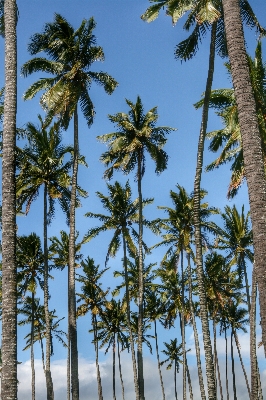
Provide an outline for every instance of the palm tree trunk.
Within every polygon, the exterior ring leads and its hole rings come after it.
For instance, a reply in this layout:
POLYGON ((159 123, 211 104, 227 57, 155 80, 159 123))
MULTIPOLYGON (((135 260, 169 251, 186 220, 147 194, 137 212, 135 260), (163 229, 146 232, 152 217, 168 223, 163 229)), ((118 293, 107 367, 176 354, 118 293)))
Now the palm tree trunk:
POLYGON ((196 354, 197 362, 197 367, 201 397, 202 400, 206 400, 205 390, 204 385, 202 370, 201 366, 200 349, 198 335, 195 318, 195 312, 193 307, 192 294, 192 281, 191 272, 190 255, 191 254, 187 253, 188 264, 189 282, 189 300, 191 316, 192 323, 194 336, 196 354))
POLYGON ((67 358, 67 400, 70 400, 71 396, 71 379, 70 362, 70 344, 69 329, 69 325, 68 328, 68 336, 67 334, 68 341, 67 358))
POLYGON ((49 297, 48 276, 48 249, 47 226, 47 185, 45 182, 44 187, 44 246, 44 310, 45 314, 46 334, 46 360, 45 364, 46 378, 47 400, 54 400, 53 388, 53 384, 51 374, 50 366, 51 344, 51 333, 49 307, 48 301, 49 297))
POLYGON ((259 290, 260 310, 262 333, 262 339, 264 346, 265 357, 266 355, 266 266, 265 262, 266 256, 266 186, 265 173, 261 145, 261 141, 256 110, 256 106, 251 83, 244 39, 243 29, 240 14, 239 0, 222 0, 227 44, 235 96, 237 105, 242 142, 245 172, 248 186, 249 199, 253 233, 255 266, 259 290))
POLYGON ((226 350, 226 388, 227 396, 227 400, 231 400, 229 399, 229 395, 228 378, 228 350, 227 335, 227 331, 226 326, 224 331, 225 333, 226 350))
POLYGON ((136 362, 134 344, 133 336, 131 327, 130 314, 130 302, 128 284, 127 254, 126 249, 126 242, 124 232, 123 230, 123 250, 124 256, 123 258, 125 275, 126 293, 127 311, 126 316, 127 320, 127 324, 129 332, 130 340, 131 353, 132 357, 133 372, 134 376, 134 384, 135 388, 136 400, 139 400, 139 392, 138 379, 136 362))
POLYGON ((79 147, 78 140, 78 117, 77 106, 74 112, 74 155, 73 166, 72 183, 71 192, 70 215, 70 224, 69 247, 69 300, 69 330, 71 350, 71 378, 72 400, 79 400, 79 387, 78 364, 77 330, 76 319, 76 305, 75 282, 75 220, 76 192, 77 184, 78 162, 79 147))
POLYGON ((116 396, 115 379, 115 348, 116 342, 115 344, 116 337, 114 332, 113 341, 113 400, 116 400, 116 396))
POLYGON ((32 298, 31 319, 31 362, 32 380, 31 384, 32 388, 32 400, 35 400, 35 375, 34 356, 34 300, 35 302, 34 292, 32 292, 32 298))
POLYGON ((251 399, 255 399, 260 396, 259 393, 262 392, 260 379, 260 375, 259 371, 256 350, 256 308, 257 286, 255 268, 253 268, 252 277, 252 288, 251 297, 250 320, 250 353, 251 375, 251 399))
POLYGON ((143 239, 143 223, 142 200, 142 190, 141 186, 142 178, 142 150, 140 150, 138 156, 138 170, 137 174, 138 184, 139 211, 139 251, 138 255, 139 261, 139 299, 138 326, 138 336, 137 351, 138 373, 139 399, 140 400, 145 400, 144 391, 143 359, 142 347, 143 337, 143 304, 144 294, 143 271, 143 249, 142 245, 143 239))
POLYGON ((156 350, 157 362, 159 374, 161 386, 162 392, 163 400, 165 400, 165 394, 163 382, 161 370, 160 365, 159 355, 158 346, 157 328, 156 324, 156 320, 155 318, 154 323, 155 340, 156 350))
POLYGON ((218 360, 217 349, 216 336, 217 338, 216 331, 216 326, 215 319, 213 319, 213 336, 214 346, 214 350, 215 366, 217 366, 218 378, 220 392, 220 396, 221 400, 223 400, 223 395, 221 379, 220 372, 219 364, 218 360))
POLYGON ((187 357, 185 360, 186 364, 186 369, 188 381, 189 389, 190 396, 190 400, 193 400, 193 392, 191 379, 189 370, 187 361, 187 357))
POLYGON ((206 86, 201 127, 198 145, 197 162, 194 186, 194 220, 195 234, 196 256, 196 266, 200 305, 200 315, 202 326, 204 348, 205 352, 206 370, 208 393, 208 400, 216 400, 216 389, 214 367, 209 327, 206 295, 204 281, 204 277, 202 257, 202 243, 201 232, 200 209, 200 188, 203 160, 204 144, 206 133, 208 117, 208 109, 212 84, 213 79, 215 52, 215 43, 217 22, 214 22, 212 26, 209 65, 208 76, 206 86))
POLYGON ((177 383, 176 376, 177 366, 177 362, 175 359, 174 366, 174 382, 175 396, 175 400, 179 400, 177 398, 177 383))
POLYGON ((239 357, 241 365, 244 375, 247 388, 250 400, 251 400, 251 394, 248 379, 244 365, 241 354, 240 349, 238 338, 235 330, 234 332, 234 337, 236 345, 238 352, 239 357))
POLYGON ((94 337, 95 350, 96 358, 96 364, 97 376, 98 394, 98 398, 99 400, 103 400, 102 388, 100 370, 99 366, 98 349, 97 328, 97 317, 94 315, 93 314, 92 321, 94 337))
POLYGON ((236 389, 235 373, 234 362, 233 344, 233 330, 232 328, 231 335, 231 355, 232 371, 233 388, 234 398, 234 400, 237 400, 236 389))
POLYGON ((15 157, 16 135, 17 81, 17 52, 16 29, 17 10, 15 0, 5 0, 4 5, 5 33, 5 90, 4 113, 3 146, 2 169, 2 279, 2 361, 1 384, 1 393, 2 399, 17 400, 17 304, 16 281, 16 200, 15 177, 15 157))
POLYGON ((181 319, 181 326, 182 342, 183 362, 183 400, 186 400, 186 358, 185 339, 185 329, 184 310, 184 276, 183 257, 183 248, 181 251, 181 279, 182 285, 182 300, 181 319))
POLYGON ((121 364, 120 350, 119 341, 117 337, 117 348, 118 358, 119 370, 120 378, 122 393, 122 400, 125 400, 125 392, 123 380, 121 364))

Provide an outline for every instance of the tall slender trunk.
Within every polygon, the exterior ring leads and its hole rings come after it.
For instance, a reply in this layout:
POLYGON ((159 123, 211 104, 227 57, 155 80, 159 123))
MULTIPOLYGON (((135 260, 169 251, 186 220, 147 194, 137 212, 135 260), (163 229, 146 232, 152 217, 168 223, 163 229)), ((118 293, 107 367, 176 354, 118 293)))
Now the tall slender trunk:
POLYGON ((197 367, 201 397, 202 400, 206 400, 205 390, 204 385, 202 370, 201 366, 200 349, 198 335, 197 326, 196 328, 195 311, 193 306, 192 293, 192 283, 190 258, 190 254, 188 252, 187 254, 188 265, 189 281, 189 300, 191 316, 192 323, 194 336, 196 355, 197 363, 197 367))
POLYGON ((252 287, 251 298, 250 321, 250 353, 251 375, 251 398, 256 399, 257 397, 262 398, 262 391, 259 371, 257 358, 256 347, 256 308, 257 286, 255 268, 253 268, 252 277, 252 287))
POLYGON ((121 364, 120 347, 118 337, 117 340, 117 348, 118 358, 119 370, 120 378, 122 393, 122 400, 125 400, 125 392, 123 380, 121 364))
MULTIPOLYGON (((68 333, 67 338, 68 342, 67 357, 67 400, 71 400, 71 369, 70 365, 71 355, 71 350, 70 333, 70 329, 69 314, 70 316, 69 307, 69 300, 68 303, 68 333)), ((68 265, 68 294, 69 292, 69 267, 68 265)))
POLYGON ((96 358, 95 357, 96 364, 97 376, 98 394, 98 398, 99 400, 103 400, 102 388, 100 370, 99 365, 98 348, 97 329, 97 318, 94 314, 92 317, 93 330, 94 336, 94 342, 96 358))
POLYGON ((115 379, 115 352, 116 342, 115 344, 116 336, 114 332, 113 339, 113 400, 116 400, 116 396, 115 379))
POLYGON ((266 265, 265 261, 266 255, 266 183, 259 128, 255 101, 250 76, 248 63, 245 46, 243 29, 240 14, 240 9, 239 0, 222 0, 224 15, 224 20, 227 45, 231 68, 232 78, 237 106, 242 142, 245 173, 247 181, 254 242, 254 250, 255 268, 259 290, 260 310, 262 333, 262 339, 264 346, 265 357, 266 355, 266 265))
POLYGON ((177 368, 177 362, 175 359, 174 366, 174 384, 175 396, 175 400, 179 400, 177 398, 177 382, 176 378, 177 372, 176 374, 177 368))
POLYGON ((159 374, 161 387, 162 391, 162 394, 163 400, 165 400, 165 394, 163 382, 161 370, 159 356, 158 345, 157 328, 156 324, 156 320, 155 318, 154 323, 155 340, 156 350, 157 362, 159 374))
POLYGON ((226 326, 224 331, 225 333, 226 350, 226 388, 227 396, 227 400, 231 400, 229 399, 229 395, 228 378, 228 348, 227 335, 227 331, 226 326))
POLYGON ((186 400, 186 363, 187 365, 186 358, 185 339, 185 329, 184 310, 184 275, 183 256, 183 248, 181 251, 181 279, 182 295, 182 299, 181 318, 181 326, 182 342, 183 362, 183 400, 186 400))
POLYGON ((217 338, 216 331, 216 326, 215 319, 213 319, 213 332, 214 350, 215 366, 217 367, 218 377, 219 386, 220 392, 220 396, 221 400, 223 400, 223 396, 222 385, 220 371, 218 358, 217 351, 216 336, 217 338))
POLYGON ((45 336, 46 340, 46 351, 45 368, 47 396, 47 400, 53 400, 54 398, 53 389, 53 385, 50 367, 51 345, 51 324, 49 310, 49 297, 48 274, 48 249, 47 226, 47 182, 44 185, 44 220, 43 224, 44 234, 44 310, 45 314, 46 334, 45 336))
MULTIPOLYGON (((130 302, 128 284, 128 271, 127 260, 126 243, 125 236, 123 230, 123 250, 124 256, 123 258, 125 275, 126 293, 127 310, 126 314, 127 322, 127 326, 129 331, 130 341, 131 354, 132 358, 132 362, 134 378, 134 384, 135 388, 136 400, 139 400, 139 390, 138 381, 137 368, 135 355, 134 342, 131 325, 130 316, 130 302)), ((124 226, 123 229, 125 228, 124 226)))
POLYGON ((232 328, 231 335, 231 356, 232 372, 233 387, 234 399, 235 400, 237 400, 236 389, 235 373, 234 360, 233 343, 233 330, 232 328))
POLYGON ((234 329, 234 332, 233 332, 236 345, 240 361, 241 365, 244 375, 247 388, 250 400, 251 400, 251 394, 248 379, 245 368, 242 358, 240 348, 238 339, 236 331, 234 329))
POLYGON ((143 240, 143 223, 142 200, 142 190, 141 186, 142 178, 142 156, 143 158, 142 150, 140 150, 138 156, 138 170, 137 174, 138 184, 139 210, 139 251, 138 255, 139 261, 139 299, 138 326, 138 336, 137 351, 138 373, 139 397, 140 400, 145 400, 144 391, 143 359, 142 345, 143 339, 143 305, 144 293, 143 270, 143 248, 142 244, 143 240))
POLYGON ((34 355, 34 311, 35 299, 34 292, 32 292, 31 301, 32 301, 31 308, 31 364, 32 380, 31 384, 32 388, 32 400, 35 400, 35 374, 34 355))
POLYGON ((200 191, 203 162, 204 143, 206 134, 208 115, 208 110, 214 70, 215 48, 215 43, 217 22, 212 23, 209 65, 203 108, 202 119, 198 145, 197 162, 194 186, 194 221, 195 233, 196 255, 196 267, 198 284, 200 308, 200 315, 202 326, 203 339, 205 354, 206 374, 207 378, 208 396, 208 400, 216 400, 216 389, 214 367, 209 327, 206 294, 205 289, 202 255, 201 221, 200 220, 200 191))
POLYGON ((244 261, 244 274, 245 280, 246 292, 247 300, 249 315, 250 315, 251 308, 251 304, 250 297, 249 288, 247 272, 245 260, 244 261))
POLYGON ((71 382, 72 400, 79 400, 79 387, 78 364, 77 330, 76 317, 76 305, 75 282, 75 221, 76 191, 77 185, 78 163, 79 146, 78 141, 78 117, 77 106, 74 112, 74 155, 73 166, 72 183, 71 192, 70 215, 70 224, 69 247, 69 292, 68 296, 69 306, 69 329, 71 352, 71 382))
POLYGON ((187 357, 185 361, 186 363, 186 369, 188 381, 189 389, 190 396, 190 400, 193 400, 193 392, 191 379, 189 370, 187 360, 187 357))
POLYGON ((4 113, 3 146, 2 169, 2 285, 3 289, 2 294, 2 361, 1 384, 1 393, 2 399, 17 400, 17 304, 16 281, 16 200, 15 177, 15 157, 16 135, 17 81, 17 56, 16 23, 17 13, 15 0, 5 0, 4 5, 5 33, 5 90, 4 113))

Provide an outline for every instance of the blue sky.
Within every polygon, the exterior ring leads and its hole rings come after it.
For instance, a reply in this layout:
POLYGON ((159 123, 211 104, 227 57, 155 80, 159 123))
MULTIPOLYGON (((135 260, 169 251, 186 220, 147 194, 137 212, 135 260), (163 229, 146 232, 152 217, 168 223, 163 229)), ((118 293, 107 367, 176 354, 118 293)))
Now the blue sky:
MULTIPOLYGON (((198 101, 204 91, 207 74, 210 36, 206 36, 196 56, 188 62, 182 63, 174 59, 174 47, 188 35, 182 29, 183 19, 173 28, 170 18, 162 14, 154 23, 146 24, 139 18, 149 5, 148 0, 61 0, 18 0, 19 15, 18 28, 18 63, 19 67, 30 58, 27 48, 31 34, 41 31, 46 22, 52 22, 54 13, 61 13, 76 29, 80 24, 82 19, 93 16, 97 24, 95 31, 98 45, 104 47, 105 61, 94 65, 95 70, 109 72, 120 84, 111 97, 107 95, 101 87, 93 85, 91 89, 91 97, 96 110, 95 122, 89 130, 80 112, 79 124, 81 153, 85 155, 89 168, 81 167, 79 171, 79 183, 90 194, 77 211, 77 229, 82 237, 90 227, 98 225, 97 221, 84 218, 86 212, 101 212, 101 206, 95 194, 97 190, 107 195, 106 184, 102 177, 104 169, 98 159, 105 150, 105 146, 96 141, 96 136, 113 131, 113 127, 106 115, 128 110, 125 98, 135 102, 139 94, 146 110, 158 105, 159 120, 157 124, 170 126, 179 129, 170 134, 165 149, 169 156, 168 169, 158 177, 154 172, 154 165, 148 160, 143 183, 143 197, 154 197, 154 203, 144 214, 151 218, 159 217, 163 213, 157 210, 157 205, 170 205, 169 191, 174 190, 177 183, 185 187, 188 192, 192 192, 194 180, 197 146, 201 117, 201 110, 195 110, 193 104, 198 101)), ((228 203, 226 196, 230 173, 228 166, 210 173, 203 173, 202 187, 209 191, 208 200, 210 205, 222 208, 228 203)), ((17 126, 22 127, 29 121, 37 123, 37 113, 43 114, 37 98, 27 102, 22 101, 23 92, 41 75, 36 74, 26 79, 18 75, 18 105, 17 126)), ((51 283, 51 307, 56 308, 59 317, 67 316, 67 289, 66 272, 55 273, 55 278, 51 283)), ((35 232, 42 236, 42 202, 41 197, 33 204, 27 217, 18 217, 18 231, 20 235, 35 232)), ((87 332, 89 328, 89 316, 78 320, 79 338, 79 351, 84 361, 93 360, 93 351, 87 332)), ((94 257, 97 264, 104 264, 109 235, 107 234, 82 247, 84 255, 94 257)), ((230 79, 223 65, 224 60, 216 57, 213 88, 231 87, 230 79)), ((49 228, 49 236, 57 235, 61 229, 67 229, 62 212, 58 208, 56 217, 49 228)), ((251 1, 255 12, 265 26, 265 2, 261 0, 251 1)), ((256 44, 256 31, 246 30, 248 51, 253 57, 256 44)), ((229 205, 236 204, 239 208, 244 202, 248 210, 247 190, 244 184, 237 197, 229 205)), ((109 285, 112 279, 112 270, 121 268, 120 254, 117 259, 109 261, 110 270, 103 285, 109 285)), ((19 361, 26 362, 29 358, 29 352, 22 352, 24 331, 19 327, 19 361)), ((133 191, 133 198, 137 197, 136 183, 133 176, 127 177, 117 173, 113 179, 125 182, 129 177, 133 191)), ((208 130, 218 129, 221 123, 211 111, 209 119, 208 130)), ((2 39, 0 53, 2 69, 0 81, 2 87, 4 82, 4 43, 2 39)), ((66 359, 66 351, 57 345, 54 360, 66 359)), ((147 262, 160 262, 163 249, 154 254, 147 262)), ((64 135, 65 143, 72 143, 72 125, 64 135)), ((208 152, 206 143, 205 166, 214 159, 214 155, 208 152)), ((155 244, 158 239, 147 233, 145 239, 150 245, 155 244)), ((175 337, 175 331, 170 331, 162 340, 175 337)), ((104 363, 104 355, 100 357, 104 363)), ((263 47, 266 53, 265 41, 263 47)), ((66 330, 66 324, 61 327, 66 330)))

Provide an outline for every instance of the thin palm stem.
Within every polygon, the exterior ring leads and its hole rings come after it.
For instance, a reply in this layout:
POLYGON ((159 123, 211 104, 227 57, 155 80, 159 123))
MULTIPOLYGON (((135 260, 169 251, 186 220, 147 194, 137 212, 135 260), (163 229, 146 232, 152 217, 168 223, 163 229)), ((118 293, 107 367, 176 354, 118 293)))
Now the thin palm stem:
POLYGON ((79 400, 79 388, 78 365, 77 331, 76 320, 76 307, 75 284, 75 217, 76 195, 77 182, 78 164, 79 145, 78 144, 78 117, 77 106, 74 113, 74 153, 72 181, 70 210, 70 224, 69 247, 69 304, 70 304, 69 308, 70 314, 69 319, 70 323, 70 327, 71 357, 71 378, 72 396, 72 400, 79 400))
POLYGON ((236 389, 235 371, 234 363, 234 359, 233 344, 233 330, 232 328, 231 335, 231 356, 232 372, 233 387, 234 399, 235 400, 237 400, 236 389))
POLYGON ((32 400, 35 400, 35 375, 34 356, 34 299, 34 292, 33 290, 31 297, 32 302, 31 307, 31 364, 32 380, 31 385, 32 383, 32 400))
POLYGON ((48 266, 48 249, 47 226, 47 220, 48 222, 47 213, 47 199, 48 195, 47 190, 47 182, 44 185, 44 307, 45 313, 46 335, 45 334, 46 342, 46 359, 45 366, 46 376, 47 396, 47 400, 53 400, 54 396, 53 389, 53 385, 50 367, 51 347, 51 326, 49 310, 49 301, 48 266))
POLYGON ((198 334, 195 317, 195 312, 193 307, 192 292, 192 285, 191 268, 190 259, 191 261, 190 255, 191 254, 187 253, 188 264, 189 284, 189 301, 191 316, 193 329, 195 345, 197 363, 197 367, 201 397, 202 400, 206 400, 205 390, 204 385, 202 370, 201 364, 200 351, 199 341, 198 334))
POLYGON ((135 388, 136 400, 139 400, 139 390, 138 381, 137 368, 135 355, 134 342, 131 325, 130 316, 130 301, 128 283, 128 273, 127 258, 126 245, 126 241, 124 233, 123 234, 123 249, 124 257, 123 259, 124 263, 125 279, 127 310, 126 315, 127 321, 127 325, 129 332, 130 338, 130 342, 132 361, 133 370, 134 378, 134 384, 135 388))
POLYGON ((120 378, 122 393, 122 400, 125 400, 125 390, 123 380, 121 364, 121 360, 120 349, 119 341, 117 338, 117 348, 118 358, 119 370, 120 378))
POLYGON ((113 339, 113 400, 116 400, 116 395, 115 378, 115 356, 116 350, 115 352, 116 342, 115 344, 116 337, 114 332, 113 339))
POLYGON ((234 332, 233 332, 236 345, 240 361, 241 365, 244 375, 247 388, 249 396, 250 400, 251 398, 251 394, 248 379, 247 375, 243 361, 239 345, 239 343, 236 331, 234 329, 234 332))
POLYGON ((208 110, 214 70, 215 48, 215 43, 217 22, 212 23, 210 52, 208 76, 206 86, 201 126, 198 145, 197 162, 194 186, 194 219, 195 233, 196 255, 196 267, 199 291, 200 309, 200 314, 202 326, 204 347, 205 353, 208 396, 209 400, 216 400, 216 390, 214 368, 209 326, 206 295, 204 281, 204 277, 202 257, 202 243, 201 230, 200 207, 200 191, 203 162, 204 143, 206 134, 208 115, 208 110))
POLYGON ((137 171, 138 179, 138 186, 139 208, 139 252, 138 257, 139 267, 139 301, 138 324, 138 339, 137 350, 138 372, 139 396, 140 400, 145 400, 144 393, 144 387, 143 364, 142 344, 143 340, 143 302, 144 294, 143 271, 143 250, 142 246, 143 240, 143 221, 142 198, 142 190, 141 186, 142 178, 142 149, 140 149, 138 155, 138 173, 137 171))
POLYGON ((165 394, 163 381, 162 376, 161 370, 159 357, 158 344, 157 328, 156 319, 154 321, 155 342, 156 348, 156 352, 158 368, 160 380, 161 385, 162 393, 163 400, 165 400, 165 394))

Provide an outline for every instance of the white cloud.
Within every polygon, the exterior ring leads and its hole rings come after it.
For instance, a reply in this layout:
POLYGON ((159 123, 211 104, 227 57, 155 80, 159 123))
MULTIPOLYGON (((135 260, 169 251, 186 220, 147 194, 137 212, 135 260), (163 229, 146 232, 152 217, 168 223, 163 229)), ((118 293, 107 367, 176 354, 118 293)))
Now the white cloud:
MULTIPOLYGON (((79 364, 80 400, 89 399, 94 400, 98 399, 96 370, 94 362, 80 359, 79 364)), ((144 359, 145 387, 145 393, 146 399, 161 400, 162 396, 158 371, 157 363, 151 356, 144 359)), ((66 400, 66 360, 59 360, 52 363, 51 367, 56 400, 66 400)), ((135 400, 131 355, 124 352, 121 356, 122 370, 123 378, 125 389, 125 398, 128 400, 135 400)), ((19 386, 18 399, 21 400, 29 399, 31 395, 31 375, 30 360, 18 366, 18 372, 19 386)), ((109 355, 105 362, 100 364, 103 389, 103 396, 105 400, 112 400, 112 359, 109 355)), ((36 378, 36 397, 39 400, 46 400, 46 395, 44 374, 40 360, 35 360, 36 378)), ((248 400, 248 396, 242 370, 236 355, 236 371, 237 397, 243 400, 248 400)), ((162 369, 166 398, 174 398, 174 387, 173 370, 166 370, 165 366, 162 366, 162 369)), ((189 362, 189 366, 193 388, 194 399, 200 399, 200 393, 198 383, 197 369, 192 359, 189 362)), ((220 368, 222 376, 223 392, 224 397, 226 397, 225 374, 225 365, 224 360, 221 356, 220 363, 220 368)), ((122 400, 119 372, 117 365, 116 374, 116 394, 117 400, 122 400)), ((182 399, 182 365, 177 376, 178 397, 182 399)), ((266 391, 266 368, 261 372, 261 378, 264 394, 266 391)), ((231 364, 229 359, 228 364, 229 387, 232 396, 231 364)))

